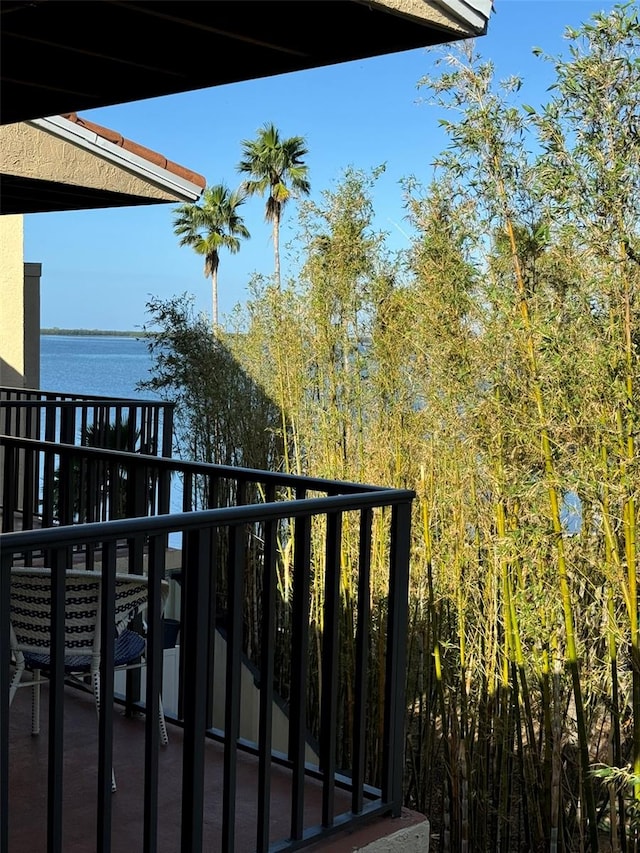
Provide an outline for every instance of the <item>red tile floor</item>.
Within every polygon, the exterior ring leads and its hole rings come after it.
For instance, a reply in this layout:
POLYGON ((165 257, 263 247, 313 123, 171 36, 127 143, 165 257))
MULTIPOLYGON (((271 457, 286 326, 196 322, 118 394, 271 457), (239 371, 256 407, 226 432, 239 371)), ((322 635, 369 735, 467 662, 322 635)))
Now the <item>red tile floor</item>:
MULTIPOLYGON (((11 709, 10 724, 10 755, 9 853, 38 853, 46 850, 47 768, 47 689, 44 685, 42 700, 42 722, 40 736, 32 737, 30 724, 31 690, 22 688, 18 692, 11 709)), ((92 695, 66 687, 63 795, 64 803, 63 846, 65 853, 88 853, 96 849, 97 722, 92 695)), ((114 764, 118 789, 113 796, 112 853, 135 853, 142 848, 144 722, 142 718, 126 718, 118 706, 115 723, 114 764)), ((180 853, 182 731, 169 725, 169 746, 161 748, 160 760, 158 853, 180 853)), ((252 853, 255 849, 257 758, 240 752, 238 758, 235 839, 235 853, 252 853)), ((221 849, 222 764, 223 747, 215 742, 207 740, 205 762, 205 798, 204 849, 210 853, 221 849)), ((307 848, 314 851, 329 850, 339 853, 351 851, 425 819, 420 815, 404 811, 399 819, 383 818, 349 833, 341 833, 307 848)), ((284 840, 289 832, 290 772, 275 764, 272 771, 271 836, 273 842, 284 840)), ((305 826, 312 826, 320 823, 321 789, 317 782, 309 779, 305 791, 305 826)), ((336 814, 349 809, 349 796, 339 792, 336 796, 336 814)))

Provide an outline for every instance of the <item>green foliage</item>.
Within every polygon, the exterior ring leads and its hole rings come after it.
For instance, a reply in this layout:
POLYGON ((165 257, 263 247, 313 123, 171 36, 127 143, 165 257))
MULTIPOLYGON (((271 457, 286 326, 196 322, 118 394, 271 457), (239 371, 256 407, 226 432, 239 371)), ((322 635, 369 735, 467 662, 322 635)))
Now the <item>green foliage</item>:
POLYGON ((276 464, 278 449, 274 434, 274 425, 277 421, 277 411, 255 380, 246 374, 233 356, 228 346, 220 336, 212 336, 205 318, 193 314, 193 298, 185 295, 166 301, 152 299, 147 306, 152 326, 159 330, 149 332, 148 348, 154 362, 151 378, 139 386, 158 393, 165 399, 175 402, 175 430, 176 450, 179 458, 268 469, 276 464))
MULTIPOLYGON (((129 518, 131 505, 127 487, 127 473, 124 467, 113 464, 97 464, 72 457, 64 457, 60 468, 56 468, 53 475, 53 492, 52 501, 54 517, 61 523, 79 523, 99 520, 105 518, 129 518), (64 482, 66 491, 61 493, 61 486, 64 482)), ((107 421, 104 411, 96 409, 94 413, 95 421, 82 427, 80 442, 82 446, 134 453, 140 437, 140 432, 129 418, 120 416, 114 421, 107 421)))
MULTIPOLYGON (((378 174, 348 169, 335 189, 300 205, 298 227, 299 272, 285 284, 257 276, 223 355, 220 342, 191 337, 183 311, 163 317, 177 360, 158 363, 172 392, 203 395, 186 401, 196 433, 212 416, 208 396, 222 409, 248 376, 264 397, 270 448, 257 464, 312 475, 417 488, 412 537, 411 619, 407 679, 406 804, 426 812, 451 849, 596 851, 603 832, 621 849, 640 803, 640 655, 637 578, 640 230, 639 190, 640 30, 632 3, 601 14, 568 35, 569 57, 552 59, 557 78, 544 109, 519 104, 519 79, 495 82, 492 67, 468 44, 442 60, 435 75, 424 79, 452 144, 438 159, 435 181, 424 189, 415 178, 404 183, 407 212, 413 236, 409 251, 392 257, 375 229, 371 192, 378 174), (207 387, 207 376, 235 377, 229 388, 207 387), (609 790, 629 766, 624 796, 609 790), (612 768, 606 777, 590 771, 597 762, 612 768), (202 358, 216 367, 199 373, 202 358)), ((379 777, 376 738, 380 733, 389 542, 373 519, 368 767, 373 784, 379 777)), ((310 726, 316 726, 323 624, 323 556, 313 551, 311 589, 310 726)), ((357 621, 358 543, 345 519, 341 563, 341 636, 354 637, 357 621)), ((338 765, 349 763, 349 654, 342 661, 338 765)), ((290 606, 292 545, 283 529, 279 543, 279 608, 290 606)), ((230 415, 223 446, 234 447, 237 426, 230 415)))
POLYGON ((638 47, 640 40, 640 25, 635 4, 615 7, 609 14, 598 13, 578 31, 571 32, 571 52, 569 60, 544 57, 554 65, 556 76, 554 95, 535 123, 545 152, 540 164, 541 175, 556 212, 562 211, 580 230, 581 235, 605 261, 616 257, 621 242, 633 256, 636 249, 638 216, 640 212, 640 81, 638 47))

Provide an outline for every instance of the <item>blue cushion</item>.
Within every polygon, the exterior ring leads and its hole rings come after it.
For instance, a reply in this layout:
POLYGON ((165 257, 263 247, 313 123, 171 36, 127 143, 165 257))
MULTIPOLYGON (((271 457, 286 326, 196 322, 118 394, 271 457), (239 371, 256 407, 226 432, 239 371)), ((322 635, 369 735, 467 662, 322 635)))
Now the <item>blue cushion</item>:
MULTIPOLYGON (((139 634, 130 630, 124 630, 116 639, 114 651, 114 666, 122 666, 133 662, 143 655, 145 648, 145 639, 139 634)), ((91 672, 91 655, 76 655, 74 656, 65 656, 65 673, 91 672)), ((44 671, 49 671, 51 660, 50 655, 44 654, 24 653, 26 666, 31 669, 38 669, 44 671)))

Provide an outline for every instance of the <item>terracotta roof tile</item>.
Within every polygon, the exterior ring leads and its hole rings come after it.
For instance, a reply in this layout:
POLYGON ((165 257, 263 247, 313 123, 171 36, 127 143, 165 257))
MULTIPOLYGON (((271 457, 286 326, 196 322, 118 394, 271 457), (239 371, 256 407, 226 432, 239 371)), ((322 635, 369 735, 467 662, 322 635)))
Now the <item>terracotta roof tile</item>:
POLYGON ((163 155, 124 137, 118 132, 82 118, 75 113, 65 113, 62 117, 122 148, 204 189, 206 182, 205 177, 169 160, 163 155))

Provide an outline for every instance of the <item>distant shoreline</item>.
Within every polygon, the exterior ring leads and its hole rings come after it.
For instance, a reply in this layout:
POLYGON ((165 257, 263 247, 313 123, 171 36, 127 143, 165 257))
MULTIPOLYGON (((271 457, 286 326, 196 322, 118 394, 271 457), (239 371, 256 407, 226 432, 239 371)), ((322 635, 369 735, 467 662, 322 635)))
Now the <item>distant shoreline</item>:
POLYGON ((96 329, 61 329, 56 327, 54 328, 43 328, 39 331, 41 335, 65 336, 83 336, 136 337, 147 337, 149 333, 141 330, 137 331, 106 330, 96 329))

